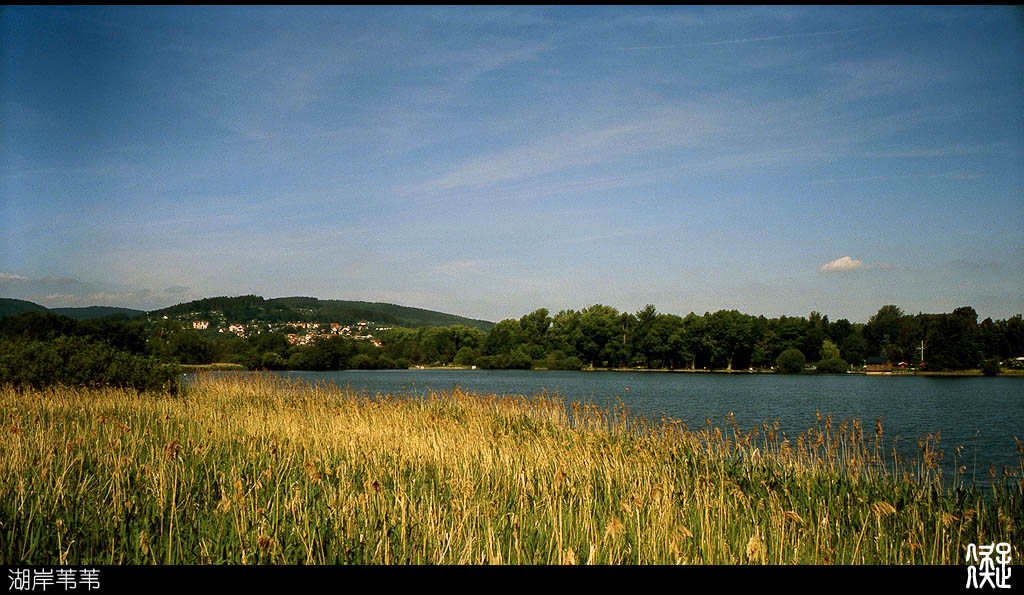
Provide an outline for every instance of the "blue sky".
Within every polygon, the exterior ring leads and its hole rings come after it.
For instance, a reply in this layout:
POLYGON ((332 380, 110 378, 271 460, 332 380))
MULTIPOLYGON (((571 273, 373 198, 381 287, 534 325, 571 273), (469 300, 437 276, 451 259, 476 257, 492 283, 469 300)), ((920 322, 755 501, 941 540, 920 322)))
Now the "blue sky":
POLYGON ((1006 318, 1024 310, 1024 15, 1013 7, 511 7, 228 7, 5 7, 0 12, 0 294, 52 306, 117 305, 149 309, 216 295, 308 296, 398 303, 497 321, 545 307, 553 312, 600 303, 633 312, 650 303, 668 314, 734 309, 765 316, 822 314, 864 322, 885 303, 910 312, 945 312, 969 304, 983 317, 1006 318))

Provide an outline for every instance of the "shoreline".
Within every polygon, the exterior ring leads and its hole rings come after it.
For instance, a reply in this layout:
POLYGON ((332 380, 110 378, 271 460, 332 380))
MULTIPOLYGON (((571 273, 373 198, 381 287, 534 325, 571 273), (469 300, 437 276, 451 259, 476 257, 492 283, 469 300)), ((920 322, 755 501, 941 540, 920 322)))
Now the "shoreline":
MULTIPOLYGON (((749 370, 699 369, 616 368, 602 368, 589 367, 578 370, 553 370, 549 368, 532 368, 525 371, 570 371, 593 372, 623 372, 646 373, 747 375, 765 375, 784 374, 773 370, 757 369, 749 370)), ((834 376, 851 375, 897 377, 986 377, 980 369, 953 371, 921 371, 895 370, 889 373, 869 373, 865 371, 849 371, 842 374, 829 374, 810 371, 797 374, 785 374, 797 376, 810 376, 827 375, 834 376)), ((184 372, 191 373, 210 371, 253 371, 240 364, 224 363, 215 363, 211 364, 179 364, 184 372)), ((484 370, 475 366, 449 365, 447 366, 412 366, 403 370, 458 370, 471 371, 484 370)), ((1013 377, 1024 378, 1024 370, 1003 370, 996 377, 1013 377)), ((292 372, 311 371, 286 369, 273 371, 292 372)), ((316 371, 344 371, 353 369, 340 369, 338 370, 313 370, 316 371)))

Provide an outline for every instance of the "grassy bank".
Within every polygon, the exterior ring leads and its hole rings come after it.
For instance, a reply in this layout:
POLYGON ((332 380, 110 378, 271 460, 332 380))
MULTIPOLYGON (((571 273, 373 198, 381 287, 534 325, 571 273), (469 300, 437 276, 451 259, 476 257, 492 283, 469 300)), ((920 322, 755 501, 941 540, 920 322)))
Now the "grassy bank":
POLYGON ((0 390, 0 554, 5 564, 413 563, 594 564, 962 564, 966 543, 1010 542, 1020 556, 1024 493, 1019 477, 1002 480, 986 497, 972 490, 943 495, 934 489, 934 442, 924 440, 920 465, 895 478, 878 447, 881 430, 823 419, 814 429, 785 441, 769 424, 747 431, 737 427, 689 429, 675 421, 633 422, 623 406, 607 409, 563 403, 550 395, 503 397, 454 391, 416 396, 372 396, 265 375, 203 375, 179 397, 112 389, 0 390))
POLYGON ((181 364, 180 366, 183 372, 194 373, 209 371, 247 371, 246 367, 240 364, 234 363, 213 363, 209 364, 181 364))

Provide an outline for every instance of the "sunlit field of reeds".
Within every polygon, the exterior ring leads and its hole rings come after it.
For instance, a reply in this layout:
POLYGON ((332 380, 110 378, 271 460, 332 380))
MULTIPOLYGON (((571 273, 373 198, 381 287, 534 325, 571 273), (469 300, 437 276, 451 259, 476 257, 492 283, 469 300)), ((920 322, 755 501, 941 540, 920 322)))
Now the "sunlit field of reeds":
POLYGON ((880 564, 962 564, 967 543, 1010 542, 1015 560, 1020 554, 1024 499, 1020 476, 993 479, 990 491, 938 489, 933 439, 922 440, 922 456, 909 467, 898 467, 884 451, 881 423, 863 429, 856 420, 834 423, 827 417, 799 436, 782 437, 770 423, 749 430, 733 426, 689 428, 673 420, 635 420, 622 405, 606 408, 564 402, 554 395, 501 396, 452 391, 411 395, 369 395, 267 375, 202 375, 177 396, 107 389, 0 389, 0 551, 5 564, 880 564))

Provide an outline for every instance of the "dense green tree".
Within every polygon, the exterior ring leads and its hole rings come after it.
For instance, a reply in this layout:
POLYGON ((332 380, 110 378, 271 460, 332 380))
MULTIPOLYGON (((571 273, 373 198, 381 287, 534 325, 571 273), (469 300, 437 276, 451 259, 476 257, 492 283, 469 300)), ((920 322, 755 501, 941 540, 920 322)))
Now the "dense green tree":
POLYGON ((773 325, 776 337, 775 348, 775 353, 776 357, 784 351, 791 348, 804 349, 805 339, 808 328, 808 324, 806 319, 799 317, 791 317, 783 316, 773 321, 773 325))
POLYGON ((638 332, 634 362, 647 367, 656 368, 673 368, 683 364, 682 354, 685 350, 685 338, 682 318, 674 315, 660 314, 640 327, 644 330, 638 332))
POLYGON ((484 354, 489 356, 498 355, 508 355, 511 351, 520 341, 520 324, 518 320, 510 319, 498 322, 490 331, 484 344, 484 354))
POLYGON ((751 365, 758 368, 767 368, 773 366, 778 354, 782 351, 776 349, 778 338, 775 327, 772 322, 766 319, 762 315, 757 322, 759 339, 754 346, 751 356, 751 365))
POLYGON ((449 327, 428 327, 418 331, 418 337, 421 344, 421 356, 426 363, 439 364, 446 364, 451 363, 457 350, 455 334, 449 327))
POLYGON ((614 308, 598 304, 582 310, 579 319, 579 333, 573 336, 579 341, 575 346, 577 352, 581 354, 583 360, 594 366, 622 366, 626 364, 627 357, 624 346, 620 342, 612 340, 619 335, 619 312, 614 308))
POLYGON ((816 371, 820 373, 832 373, 836 374, 845 373, 849 370, 849 364, 844 360, 838 357, 821 360, 816 367, 816 371))
POLYGON ((812 312, 807 324, 807 328, 800 348, 809 361, 817 361, 824 358, 821 348, 825 340, 829 338, 827 330, 827 317, 823 317, 817 312, 812 312))
POLYGON ((351 363, 351 368, 356 369, 377 369, 378 365, 376 359, 369 354, 365 353, 359 353, 352 358, 351 363))
POLYGON ((197 332, 191 329, 182 329, 172 334, 169 341, 168 350, 169 355, 181 364, 205 364, 212 363, 212 352, 209 342, 205 341, 197 332))
POLYGON ((712 350, 712 366, 732 370, 734 363, 738 363, 740 367, 747 367, 755 342, 753 321, 751 317, 734 310, 719 310, 713 314, 704 316, 708 323, 706 327, 712 350), (740 362, 734 361, 741 352, 740 362))
POLYGON ((853 325, 846 319, 839 319, 829 325, 828 330, 829 336, 833 343, 840 346, 844 340, 853 332, 853 325))
POLYGON ((286 358, 289 353, 290 345, 286 336, 281 333, 268 332, 254 335, 247 339, 251 348, 260 353, 273 352, 286 358))
POLYGON ((998 375, 1001 371, 1000 361, 998 357, 992 357, 985 360, 982 365, 982 371, 985 376, 993 376, 998 375))
POLYGON ((860 331, 855 330, 848 335, 843 341, 840 347, 841 357, 853 365, 858 366, 863 365, 868 352, 867 353, 868 346, 860 331))
POLYGON ((867 343, 868 352, 872 355, 882 355, 887 344, 896 344, 902 333, 904 318, 903 312, 896 305, 887 305, 880 308, 878 312, 870 318, 863 331, 863 336, 867 343))
POLYGON ((826 338, 823 342, 821 349, 821 354, 822 360, 836 359, 840 358, 840 350, 838 346, 830 340, 826 338))
POLYGON ((806 365, 806 358, 801 350, 794 348, 789 348, 782 352, 777 359, 777 367, 780 372, 789 373, 801 373, 806 365))
POLYGON ((531 313, 523 316, 519 320, 522 341, 529 343, 538 344, 543 343, 546 334, 551 325, 552 320, 547 309, 541 308, 531 313))
POLYGON ((453 336, 455 342, 456 352, 464 347, 468 347, 475 350, 482 348, 487 338, 487 334, 478 328, 461 325, 454 325, 449 328, 453 336))
POLYGON ((1020 313, 1008 319, 996 323, 1001 327, 1002 341, 1002 347, 1003 351, 999 354, 1001 358, 1006 359, 1024 356, 1024 321, 1020 313))
POLYGON ((422 345, 417 331, 410 329, 398 328, 386 332, 382 337, 383 348, 386 354, 393 359, 407 359, 414 362, 423 363, 425 359, 422 354, 422 345))
POLYGON ((927 368, 934 370, 955 370, 979 367, 981 362, 977 342, 977 314, 972 307, 957 308, 953 313, 934 316, 927 342, 927 368))
POLYGON ((710 363, 712 348, 706 330, 707 325, 704 317, 698 316, 692 312, 683 318, 682 350, 690 356, 689 369, 706 368, 710 363))
POLYGON ((633 334, 637 327, 638 323, 636 316, 627 312, 622 312, 619 317, 619 322, 621 329, 623 345, 630 345, 630 342, 634 340, 633 334))
POLYGON ((271 351, 263 354, 261 361, 261 367, 264 369, 276 370, 285 368, 287 363, 282 357, 281 355, 276 352, 271 351))
POLYGON ((688 366, 692 356, 687 350, 687 338, 683 318, 669 314, 662 314, 652 327, 651 334, 658 337, 660 349, 656 353, 658 357, 660 367, 672 369, 688 366))
POLYGON ((661 337, 650 337, 651 330, 659 316, 654 305, 647 304, 644 308, 638 311, 632 316, 620 315, 620 320, 624 329, 632 325, 632 333, 630 338, 623 344, 632 349, 635 359, 634 363, 646 367, 656 367, 652 360, 659 359, 657 353, 661 352, 661 343, 665 339, 661 337))
POLYGON ((894 364, 904 361, 904 351, 898 344, 890 343, 884 346, 881 352, 881 355, 894 364))
POLYGON ((552 318, 552 324, 546 335, 549 349, 562 351, 567 354, 578 354, 575 347, 577 343, 577 335, 580 334, 579 327, 579 313, 573 310, 562 310, 552 318))
POLYGON ((479 350, 464 345, 456 354, 453 359, 454 364, 462 366, 469 366, 474 365, 475 361, 480 355, 479 350))

